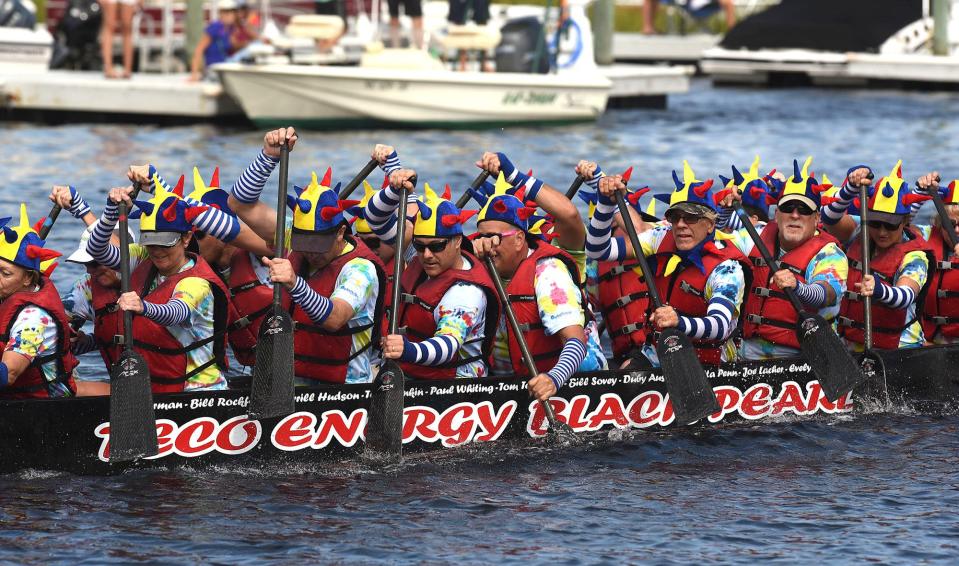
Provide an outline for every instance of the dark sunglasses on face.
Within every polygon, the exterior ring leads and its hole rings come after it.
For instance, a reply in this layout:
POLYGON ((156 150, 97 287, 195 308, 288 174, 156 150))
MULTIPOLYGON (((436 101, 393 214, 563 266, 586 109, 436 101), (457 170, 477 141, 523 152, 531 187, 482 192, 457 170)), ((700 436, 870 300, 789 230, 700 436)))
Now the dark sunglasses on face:
POLYGON ((805 204, 797 201, 791 201, 793 202, 788 202, 779 207, 780 211, 785 214, 792 214, 794 211, 803 216, 809 216, 815 214, 816 211, 805 204))
POLYGON ((884 229, 891 232, 896 230, 903 224, 901 222, 894 224, 889 223, 877 220, 871 220, 867 222, 868 227, 875 229, 884 229))
POLYGON ((422 253, 429 249, 433 254, 439 253, 445 250, 450 240, 449 239, 437 240, 426 243, 413 239, 412 244, 417 253, 422 253))
POLYGON ((681 220, 687 225, 692 225, 697 223, 704 219, 704 217, 679 211, 673 211, 671 212, 667 212, 665 216, 667 221, 671 224, 676 224, 681 220))
POLYGON ((380 247, 381 243, 380 239, 376 237, 361 237, 360 239, 366 246, 372 250, 376 250, 380 247))

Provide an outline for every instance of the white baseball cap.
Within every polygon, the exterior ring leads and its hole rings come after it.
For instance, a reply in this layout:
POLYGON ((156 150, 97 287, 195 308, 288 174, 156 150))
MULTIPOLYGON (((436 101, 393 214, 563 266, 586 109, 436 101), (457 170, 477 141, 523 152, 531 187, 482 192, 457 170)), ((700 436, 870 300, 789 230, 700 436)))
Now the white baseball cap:
MULTIPOLYGON (((67 257, 65 261, 84 264, 96 261, 97 260, 86 251, 87 243, 90 238, 95 225, 89 225, 84 231, 80 238, 78 248, 71 255, 67 257)), ((135 241, 133 232, 129 231, 131 242, 135 241)))

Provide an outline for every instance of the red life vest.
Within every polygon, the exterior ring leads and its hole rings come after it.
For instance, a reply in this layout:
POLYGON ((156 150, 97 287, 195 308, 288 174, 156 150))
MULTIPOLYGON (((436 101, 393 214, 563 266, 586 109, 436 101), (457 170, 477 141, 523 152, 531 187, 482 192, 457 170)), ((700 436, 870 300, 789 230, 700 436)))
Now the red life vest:
POLYGON ((944 239, 940 228, 933 227, 931 235, 928 242, 935 260, 935 273, 930 275, 930 284, 922 317, 923 328, 926 339, 931 341, 937 333, 944 337, 951 338, 959 336, 959 258, 954 253, 951 244, 944 239))
POLYGON ((646 321, 649 314, 649 294, 647 285, 638 269, 638 263, 631 261, 625 264, 617 261, 598 262, 598 306, 603 313, 607 326, 607 331, 612 340, 613 355, 618 358, 627 357, 634 348, 640 348, 647 342, 646 321))
POLYGON ((117 303, 120 293, 118 288, 110 288, 99 284, 93 274, 94 269, 87 268, 90 275, 91 297, 91 304, 94 314, 94 338, 102 358, 108 371, 111 371, 119 356, 121 349, 120 345, 116 342, 116 337, 122 334, 122 314, 117 303))
POLYGON ((255 346, 263 317, 272 304, 273 294, 272 288, 260 281, 254 269, 250 253, 238 249, 233 254, 230 261, 230 271, 227 283, 232 305, 236 312, 234 320, 228 328, 229 341, 237 360, 244 366, 253 366, 255 362, 255 346))
MULTIPOLYGON (((507 294, 538 371, 545 372, 554 367, 565 343, 558 335, 547 335, 540 317, 535 292, 534 281, 537 263, 540 259, 557 258, 566 266, 574 283, 580 282, 578 268, 575 261, 564 251, 545 242, 537 242, 532 254, 521 262, 506 288, 507 294)), ((509 349, 512 355, 513 371, 516 375, 527 375, 528 371, 520 354, 521 350, 511 327, 508 323, 506 326, 509 349)), ((585 307, 589 301, 581 289, 581 303, 584 307, 585 320, 589 320, 589 311, 585 307)))
MULTIPOLYGON (((773 343, 797 349, 800 347, 796 335, 797 315, 794 308, 780 288, 774 284, 768 287, 772 274, 762 257, 757 247, 754 246, 748 257, 752 265, 752 280, 754 284, 745 300, 743 338, 760 337, 773 343)), ((799 282, 805 283, 806 268, 817 254, 828 244, 839 242, 826 232, 818 232, 799 246, 789 251, 779 259, 780 267, 791 271, 799 282)), ((777 256, 779 251, 778 228, 776 222, 769 222, 759 236, 767 249, 777 256)))
POLYGON ((403 302, 400 306, 399 323, 405 329, 407 339, 416 342, 432 338, 436 331, 434 312, 441 299, 454 284, 466 283, 478 286, 486 295, 487 305, 483 338, 480 355, 463 358, 458 352, 451 361, 441 365, 431 366, 401 362, 405 374, 417 379, 446 379, 455 378, 458 367, 480 360, 488 364, 495 339, 500 311, 498 296, 490 276, 479 260, 463 250, 462 254, 473 266, 469 269, 450 269, 434 278, 428 277, 417 258, 404 271, 401 278, 403 302))
POLYGON ((344 326, 338 331, 328 331, 314 324, 305 310, 294 304, 288 290, 283 290, 283 306, 290 311, 295 324, 294 343, 295 376, 331 383, 345 383, 349 362, 369 349, 379 347, 380 322, 383 318, 383 304, 386 279, 382 262, 361 240, 346 236, 346 240, 354 246, 353 250, 336 258, 328 265, 312 275, 308 275, 309 265, 298 252, 291 253, 289 257, 295 271, 303 277, 311 289, 328 298, 333 292, 336 280, 345 264, 356 258, 366 259, 374 265, 379 285, 373 320, 370 324, 354 327, 344 326), (372 329, 371 342, 351 355, 354 335, 372 329))
POLYGON ((187 257, 194 261, 194 266, 171 276, 151 290, 158 276, 157 270, 151 260, 143 260, 131 274, 131 289, 137 291, 144 301, 156 304, 165 304, 170 301, 176 286, 183 278, 196 277, 208 281, 214 300, 214 333, 209 338, 183 346, 166 327, 143 316, 133 316, 134 349, 145 358, 150 371, 153 393, 182 392, 187 380, 212 365, 216 365, 221 371, 227 367, 226 351, 226 327, 235 321, 229 319, 229 293, 221 279, 202 257, 188 252, 187 257), (187 353, 212 343, 213 355, 210 360, 187 373, 187 353))
POLYGON ((48 312, 52 317, 57 330, 57 348, 55 353, 36 356, 29 365, 10 386, 0 389, 0 400, 38 398, 49 398, 48 382, 41 369, 42 364, 56 362, 56 381, 65 384, 75 396, 77 388, 73 376, 73 371, 78 363, 71 350, 70 341, 70 326, 60 297, 53 283, 45 275, 41 279, 38 291, 18 291, 0 303, 0 339, 4 344, 9 341, 11 329, 19 315, 27 306, 37 306, 48 312))
MULTIPOLYGON (((663 302, 670 305, 681 315, 689 317, 704 317, 707 313, 708 302, 705 295, 706 282, 713 271, 721 262, 732 260, 742 263, 744 275, 747 279, 746 289, 750 287, 748 279, 751 273, 744 255, 734 246, 715 241, 703 247, 702 260, 705 270, 705 274, 696 266, 691 264, 678 266, 676 270, 668 276, 663 275, 672 255, 678 252, 671 229, 662 241, 654 257, 657 265, 656 287, 663 302)), ((717 365, 721 363, 721 348, 728 340, 713 340, 691 339, 698 357, 703 364, 717 365)), ((648 336, 654 336, 654 332, 647 330, 648 336)))
MULTIPOLYGON (((925 293, 928 288, 935 262, 928 244, 914 228, 907 226, 904 231, 908 241, 899 243, 884 250, 875 250, 875 256, 870 263, 870 269, 875 278, 891 286, 896 286, 895 276, 906 254, 913 251, 923 251, 930 257, 930 273, 925 286, 921 289, 916 302, 916 313, 925 298, 925 293)), ((864 310, 861 296, 853 290, 862 277, 862 248, 858 243, 850 246, 846 253, 849 261, 848 288, 842 299, 839 320, 839 334, 850 341, 859 344, 864 344, 864 310)), ((908 308, 895 309, 885 306, 877 300, 872 300, 873 324, 873 346, 882 349, 898 349, 902 332, 918 319, 918 314, 911 320, 907 320, 908 308)))

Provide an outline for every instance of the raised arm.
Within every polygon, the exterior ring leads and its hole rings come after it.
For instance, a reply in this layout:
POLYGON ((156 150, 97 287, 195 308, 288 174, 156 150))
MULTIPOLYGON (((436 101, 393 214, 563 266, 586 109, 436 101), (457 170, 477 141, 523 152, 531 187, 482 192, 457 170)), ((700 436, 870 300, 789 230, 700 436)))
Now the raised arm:
POLYGON ((275 238, 276 213, 285 214, 285 211, 277 211, 271 206, 260 201, 261 194, 270 175, 279 162, 280 146, 285 139, 291 152, 298 138, 292 126, 269 131, 265 134, 263 149, 234 184, 231 189, 228 204, 241 220, 266 242, 273 242, 275 238))
MULTIPOLYGON (((856 222, 845 213, 854 198, 858 197, 861 186, 870 186, 872 182, 872 172, 870 168, 860 165, 850 169, 847 175, 847 181, 840 189, 835 200, 822 208, 821 217, 823 228, 841 242, 846 242, 852 237, 856 229, 856 222)), ((867 203, 860 203, 863 207, 867 203)))

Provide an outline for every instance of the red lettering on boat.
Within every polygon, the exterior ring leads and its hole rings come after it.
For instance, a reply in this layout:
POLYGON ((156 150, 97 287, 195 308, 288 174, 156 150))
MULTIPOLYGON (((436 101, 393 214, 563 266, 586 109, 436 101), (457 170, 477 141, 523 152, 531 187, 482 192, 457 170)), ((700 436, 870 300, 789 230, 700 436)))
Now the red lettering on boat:
POLYGON ((754 420, 769 414, 771 407, 770 401, 771 397, 772 389, 768 384, 760 383, 752 386, 744 393, 739 408, 740 415, 749 420, 754 420))
MULTIPOLYGON (((241 454, 248 451, 259 442, 262 432, 261 425, 255 421, 250 421, 245 415, 232 418, 221 424, 211 417, 198 417, 180 425, 169 419, 156 419, 156 428, 158 440, 158 454, 146 459, 157 459, 172 454, 190 458, 199 456, 214 451, 229 455, 241 454)), ((109 445, 110 435, 110 423, 100 423, 93 433, 102 440, 97 457, 103 461, 109 461, 110 449, 109 445)))
POLYGON ((435 440, 436 432, 431 426, 435 423, 438 417, 438 413, 430 407, 419 407, 409 407, 404 409, 403 443, 407 443, 417 438, 430 442, 435 440))
POLYGON ((177 453, 186 457, 194 457, 208 453, 214 449, 217 425, 216 421, 208 417, 200 417, 190 421, 179 430, 173 445, 177 453))
POLYGON ((645 428, 654 425, 660 417, 664 401, 663 395, 657 391, 647 391, 636 397, 629 405, 627 411, 628 419, 634 427, 641 428, 645 428))
MULTIPOLYGON (((540 437, 545 435, 548 429, 545 412, 538 401, 531 401, 529 409, 530 413, 530 417, 527 424, 527 433, 533 437, 540 437)), ((549 401, 551 407, 552 407, 557 419, 566 422, 562 415, 568 405, 566 399, 553 397, 549 401)))
POLYGON ((771 414, 778 415, 790 410, 794 415, 804 415, 809 413, 809 403, 804 397, 799 385, 795 382, 791 381, 783 382, 779 395, 772 404, 772 409, 771 414))
POLYGON ((480 442, 495 441, 502 435, 515 412, 518 405, 516 401, 511 400, 501 406, 498 414, 494 413, 494 409, 491 402, 485 401, 478 404, 476 413, 480 424, 484 432, 476 436, 475 440, 480 442))
POLYGON ((452 406, 443 412, 438 423, 437 431, 442 440, 443 445, 449 447, 463 444, 469 441, 472 437, 477 424, 473 416, 476 407, 471 403, 463 402, 452 406))
POLYGON ((271 441, 276 448, 286 451, 293 451, 301 449, 309 445, 312 439, 314 428, 316 424, 316 417, 312 413, 301 411, 290 415, 281 420, 274 428, 271 434, 271 441))
POLYGON ((320 427, 312 443, 312 447, 317 449, 327 446, 333 438, 337 439, 342 446, 351 447, 363 436, 361 432, 366 422, 366 410, 353 410, 348 419, 342 411, 333 410, 322 413, 320 427))
POLYGON ((160 458, 174 452, 174 445, 179 427, 176 422, 168 419, 158 419, 156 422, 156 428, 158 440, 158 454, 150 458, 155 459, 160 458))
POLYGON ((619 395, 606 393, 601 396, 599 406, 588 418, 589 423, 588 430, 597 430, 606 424, 610 424, 620 428, 626 428, 629 423, 625 415, 625 411, 619 395))
POLYGON ((662 426, 666 426, 670 424, 675 420, 675 416, 673 407, 670 399, 668 393, 664 398, 665 405, 662 413, 659 420, 659 424, 662 426))
POLYGON ((216 441, 217 450, 222 453, 232 455, 244 453, 259 442, 262 432, 262 428, 259 421, 250 421, 244 414, 228 420, 222 424, 217 434, 216 441))
POLYGON ((590 398, 586 395, 576 395, 569 403, 567 422, 574 430, 586 430, 589 426, 588 421, 584 420, 590 403, 590 398))
POLYGON ((737 408, 742 398, 742 393, 736 386, 719 386, 713 388, 715 394, 721 409, 708 417, 709 422, 714 423, 721 421, 726 415, 737 410, 737 408))

